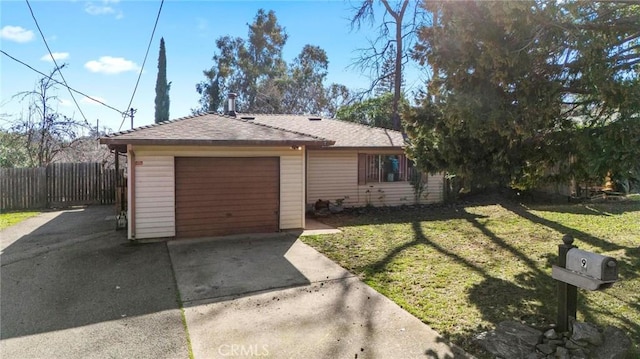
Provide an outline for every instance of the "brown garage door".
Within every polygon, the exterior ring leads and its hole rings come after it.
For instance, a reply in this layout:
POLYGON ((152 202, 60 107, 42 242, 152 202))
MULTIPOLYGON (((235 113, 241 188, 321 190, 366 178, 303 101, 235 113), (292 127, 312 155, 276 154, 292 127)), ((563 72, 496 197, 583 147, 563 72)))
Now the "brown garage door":
POLYGON ((247 233, 274 232, 279 231, 279 158, 175 158, 176 194, 176 238, 188 238, 247 233))

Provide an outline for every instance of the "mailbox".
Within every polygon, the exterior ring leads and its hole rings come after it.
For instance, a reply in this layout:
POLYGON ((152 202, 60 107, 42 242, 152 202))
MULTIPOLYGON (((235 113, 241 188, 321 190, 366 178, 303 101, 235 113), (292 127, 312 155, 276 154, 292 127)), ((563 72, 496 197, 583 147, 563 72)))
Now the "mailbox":
POLYGON ((576 248, 573 248, 568 251, 566 258, 566 269, 603 281, 616 281, 618 277, 618 268, 616 259, 576 248))
POLYGON ((582 250, 574 247, 568 250, 566 254, 566 267, 553 266, 552 271, 552 277, 557 280, 570 284, 583 289, 592 290, 604 289, 610 287, 618 278, 618 267, 616 259, 598 254, 582 250))
POLYGON ((574 240, 572 236, 567 234, 562 237, 562 243, 558 247, 558 265, 552 266, 552 278, 558 281, 558 331, 563 332, 569 331, 569 318, 576 318, 577 306, 577 288, 592 290, 601 290, 609 287, 618 280, 618 262, 613 258, 582 250, 573 245, 574 240))

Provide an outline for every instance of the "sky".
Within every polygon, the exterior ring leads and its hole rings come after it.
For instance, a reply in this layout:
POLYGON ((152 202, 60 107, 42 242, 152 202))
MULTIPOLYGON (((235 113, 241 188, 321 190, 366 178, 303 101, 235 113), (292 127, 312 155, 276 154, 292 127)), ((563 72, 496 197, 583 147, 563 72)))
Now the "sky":
MULTIPOLYGON (((332 0, 265 1, 209 1, 165 0, 148 56, 143 68, 143 62, 161 0, 134 0, 56 1, 30 0, 31 9, 58 64, 68 64, 61 72, 69 86, 119 110, 110 109, 78 94, 73 93, 80 109, 74 103, 68 91, 59 86, 57 109, 62 114, 84 121, 81 111, 92 126, 106 127, 112 131, 131 129, 130 118, 123 119, 121 112, 128 108, 140 72, 140 80, 131 107, 137 110, 134 117, 134 128, 154 123, 154 102, 160 37, 165 38, 168 81, 172 82, 170 93, 170 119, 191 115, 191 108, 197 108, 199 96, 194 86, 204 79, 202 71, 212 66, 216 38, 226 35, 247 38, 248 24, 252 22, 259 9, 274 10, 279 22, 289 36, 283 51, 284 61, 291 62, 306 44, 319 46, 327 52, 329 63, 327 83, 341 83, 352 89, 367 88, 370 80, 362 70, 349 66, 358 55, 358 49, 365 47, 377 36, 373 29, 364 27, 359 30, 351 30, 349 18, 352 14, 350 1, 332 0)), ((0 4, 0 48, 10 55, 44 73, 50 73, 55 67, 26 2, 21 0, 3 0, 0 4)), ((13 97, 16 93, 33 90, 41 75, 0 53, 0 111, 5 121, 26 112, 26 102, 13 97)), ((405 83, 411 88, 423 84, 420 73, 415 72, 405 83)))

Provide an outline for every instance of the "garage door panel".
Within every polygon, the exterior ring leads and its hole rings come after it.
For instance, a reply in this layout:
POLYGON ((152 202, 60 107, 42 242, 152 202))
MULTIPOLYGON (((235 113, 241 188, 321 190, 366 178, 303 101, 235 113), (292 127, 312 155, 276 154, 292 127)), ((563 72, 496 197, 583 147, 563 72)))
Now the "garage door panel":
MULTIPOLYGON (((183 218, 183 223, 187 223, 189 221, 204 219, 219 219, 224 220, 230 218, 238 218, 242 217, 255 218, 258 220, 262 218, 262 214, 266 212, 271 211, 272 214, 277 215, 277 209, 272 207, 265 207, 259 208, 253 208, 249 209, 238 207, 223 211, 196 211, 192 209, 188 209, 180 212, 186 214, 183 218)), ((271 222, 271 217, 267 219, 271 222)))
POLYGON ((183 195, 186 196, 209 196, 207 197, 226 195, 235 195, 237 199, 250 198, 255 198, 260 199, 264 195, 278 195, 278 191, 273 189, 266 189, 262 186, 252 187, 249 186, 255 186, 255 182, 254 184, 244 186, 240 184, 237 184, 226 186, 224 192, 216 192, 209 189, 210 185, 197 187, 191 186, 187 189, 183 190, 183 195), (242 196, 238 198, 237 191, 242 191, 242 196))
POLYGON ((187 238, 258 232, 274 232, 279 230, 279 157, 270 158, 176 158, 176 238, 187 238))
POLYGON ((212 194, 200 195, 189 195, 179 199, 176 203, 178 205, 192 207, 197 205, 200 201, 203 208, 207 210, 216 210, 214 209, 234 205, 241 204, 244 206, 256 206, 263 205, 268 200, 273 206, 273 202, 278 200, 278 194, 266 194, 258 198, 239 198, 236 194, 230 193, 229 194, 219 195, 212 194))

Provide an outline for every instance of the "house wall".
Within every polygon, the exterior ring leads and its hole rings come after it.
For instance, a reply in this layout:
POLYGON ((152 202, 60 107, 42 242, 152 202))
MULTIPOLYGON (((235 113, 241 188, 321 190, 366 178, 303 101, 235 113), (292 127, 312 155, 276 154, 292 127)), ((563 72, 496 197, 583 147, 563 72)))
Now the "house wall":
MULTIPOLYGON (((320 199, 335 202, 336 199, 347 197, 343 202, 345 206, 353 207, 370 205, 377 206, 395 206, 405 204, 415 204, 414 190, 410 182, 392 182, 370 183, 358 186, 358 153, 394 154, 399 152, 389 151, 328 150, 309 150, 307 160, 307 203, 312 204, 320 199)), ((444 176, 440 174, 427 176, 427 184, 420 203, 434 203, 443 201, 444 176)))
POLYGON ((343 203, 347 206, 359 206, 358 196, 357 171, 358 170, 357 163, 358 160, 357 151, 315 151, 309 150, 307 160, 307 203, 313 204, 318 200, 328 200, 333 202, 337 199, 347 197, 343 203))
MULTIPOLYGON (((304 213, 305 209, 304 194, 305 183, 304 172, 304 150, 293 150, 288 147, 213 147, 191 146, 134 146, 133 150, 136 163, 142 164, 135 167, 135 205, 136 209, 135 218, 135 239, 175 236, 175 182, 174 161, 175 157, 280 157, 280 229, 287 229, 304 228, 304 213)), ((131 227, 128 238, 132 238, 131 227)))
POLYGON ((154 156, 137 154, 135 158, 135 192, 136 198, 135 205, 136 239, 170 237, 175 236, 175 187, 174 156, 154 156))

